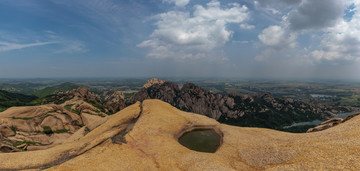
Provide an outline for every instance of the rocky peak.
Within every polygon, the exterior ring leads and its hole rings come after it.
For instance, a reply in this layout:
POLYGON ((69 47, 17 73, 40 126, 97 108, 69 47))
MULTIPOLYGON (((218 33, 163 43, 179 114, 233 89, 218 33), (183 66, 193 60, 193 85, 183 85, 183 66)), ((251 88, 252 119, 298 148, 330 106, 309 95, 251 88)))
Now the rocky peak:
POLYGON ((69 93, 74 95, 74 96, 86 98, 90 93, 88 87, 81 87, 77 89, 75 89, 70 91, 69 93))
POLYGON ((143 87, 143 88, 147 88, 151 87, 151 86, 156 84, 160 84, 160 85, 164 83, 166 81, 161 80, 157 78, 153 78, 153 79, 148 80, 144 86, 143 87))

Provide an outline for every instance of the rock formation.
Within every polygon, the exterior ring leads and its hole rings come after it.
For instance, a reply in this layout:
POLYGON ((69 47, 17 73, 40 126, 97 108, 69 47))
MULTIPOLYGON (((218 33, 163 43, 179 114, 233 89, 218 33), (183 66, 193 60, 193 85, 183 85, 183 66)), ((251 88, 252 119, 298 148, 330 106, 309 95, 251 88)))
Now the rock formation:
POLYGON ((21 150, 33 150, 46 149, 62 143, 74 133, 84 126, 91 130, 93 129, 105 121, 107 114, 103 112, 101 107, 96 107, 96 102, 102 102, 100 97, 88 92, 87 88, 82 88, 64 93, 60 93, 55 97, 61 97, 62 104, 48 104, 35 106, 12 107, 0 113, 0 152, 15 152, 21 150))
POLYGON ((314 132, 322 131, 326 129, 330 128, 343 123, 355 117, 356 116, 360 115, 360 113, 355 113, 357 114, 353 114, 349 116, 344 119, 338 118, 331 119, 324 122, 323 122, 317 126, 313 128, 308 129, 307 132, 307 133, 314 132))
POLYGON ((126 105, 124 101, 125 97, 124 93, 120 91, 111 90, 103 93, 104 100, 103 104, 104 108, 108 109, 111 113, 114 113, 123 109, 127 106, 126 105))
POLYGON ((230 94, 227 95, 215 94, 191 83, 184 84, 180 89, 178 85, 171 82, 166 82, 162 84, 155 84, 147 88, 143 88, 136 94, 129 99, 128 104, 132 104, 138 101, 142 101, 146 99, 159 99, 169 103, 179 109, 190 112, 202 114, 220 121, 220 122, 242 126, 250 126, 272 128, 277 128, 283 126, 290 125, 295 122, 310 121, 317 119, 322 120, 326 120, 332 117, 337 113, 351 111, 352 109, 344 107, 336 107, 324 104, 316 103, 308 103, 285 98, 274 98, 271 93, 259 94, 255 94, 251 96, 230 94))
POLYGON ((221 124, 214 120, 201 115, 180 111, 169 104, 156 100, 146 100, 141 103, 137 103, 109 117, 109 119, 99 126, 86 134, 83 128, 76 133, 76 137, 67 142, 45 150, 11 153, 0 153, 0 170, 14 170, 29 169, 38 170, 42 169, 55 170, 357 170, 360 166, 360 162, 355 162, 360 156, 360 117, 357 116, 335 127, 319 132, 308 134, 295 134, 260 128, 249 128, 237 127, 221 124), (181 145, 177 140, 179 133, 198 126, 217 129, 222 135, 222 143, 215 153, 204 153, 191 150, 181 145))
POLYGON ((152 85, 159 84, 160 85, 164 83, 166 81, 161 80, 157 78, 154 78, 149 80, 145 83, 147 84, 144 84, 143 88, 148 88, 152 86, 152 85))
POLYGON ((59 104, 60 104, 68 100, 73 99, 82 100, 92 104, 100 108, 101 108, 102 112, 109 113, 115 113, 120 110, 126 107, 124 100, 124 93, 119 91, 112 90, 104 92, 102 97, 94 93, 90 92, 88 88, 86 87, 83 87, 69 91, 64 92, 60 92, 54 95, 53 95, 49 98, 44 100, 42 104, 46 104, 54 102, 54 103, 59 104))

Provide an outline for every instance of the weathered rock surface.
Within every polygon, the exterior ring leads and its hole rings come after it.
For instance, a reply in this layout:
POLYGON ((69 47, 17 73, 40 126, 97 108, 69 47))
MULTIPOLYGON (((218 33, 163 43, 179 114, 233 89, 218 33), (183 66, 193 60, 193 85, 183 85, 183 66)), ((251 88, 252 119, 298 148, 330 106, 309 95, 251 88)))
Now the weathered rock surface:
POLYGON ((93 105, 96 105, 102 111, 100 112, 105 112, 114 113, 126 107, 124 100, 124 94, 123 92, 111 90, 103 93, 103 98, 96 94, 89 91, 90 90, 86 87, 83 87, 69 91, 64 92, 60 92, 54 95, 53 95, 48 99, 44 99, 42 103, 43 104, 53 103, 60 104, 67 101, 72 100, 79 100, 84 101, 93 105))
POLYGON ((0 153, 0 170, 35 169, 49 168, 49 170, 181 170, 357 170, 360 166, 356 159, 360 158, 360 117, 355 117, 335 127, 319 132, 308 134, 295 134, 260 128, 249 128, 237 127, 221 124, 214 120, 204 116, 181 111, 166 103, 156 100, 145 100, 141 105, 137 103, 113 115, 104 123, 84 136, 74 141, 62 144, 46 150, 14 153, 0 153), (221 145, 215 153, 205 153, 193 151, 179 144, 176 138, 181 131, 197 126, 201 126, 217 128, 222 133, 223 140, 221 145), (118 136, 123 137, 122 143, 111 140, 118 136))
POLYGON ((111 112, 114 113, 123 109, 127 106, 126 105, 124 101, 125 97, 124 93, 120 91, 110 90, 112 91, 107 91, 103 93, 104 101, 103 106, 111 112))
POLYGON ((327 121, 323 122, 317 126, 313 128, 308 129, 307 132, 308 133, 312 132, 316 132, 324 130, 335 126, 343 123, 355 117, 356 116, 360 115, 360 113, 355 113, 357 114, 353 114, 349 116, 344 119, 338 118, 331 119, 327 121))
POLYGON ((336 113, 353 111, 353 109, 346 107, 338 107, 317 103, 308 103, 294 100, 287 98, 274 98, 271 93, 259 94, 255 94, 251 96, 230 94, 227 95, 215 94, 191 83, 184 84, 180 89, 178 85, 171 82, 167 82, 160 84, 154 84, 147 88, 143 88, 136 94, 129 99, 128 103, 132 104, 138 101, 142 101, 146 99, 159 99, 169 103, 179 109, 190 112, 202 114, 215 119, 221 122, 241 126, 250 126, 270 128, 277 128, 297 122, 310 121, 317 119, 322 120, 326 120, 332 118, 336 113))
POLYGON ((0 124, 0 139, 2 136, 7 137, 14 136, 16 133, 12 130, 11 129, 11 128, 6 125, 0 124))
MULTIPOLYGON (((103 123, 106 117, 106 113, 100 112, 97 108, 78 98, 75 98, 58 105, 52 104, 36 106, 12 107, 5 111, 0 113, 0 143, 7 143, 3 148, 2 152, 17 152, 17 150, 9 150, 8 145, 15 149, 30 150, 35 150, 46 149, 55 146, 64 142, 83 126, 88 126, 92 129, 103 123), (45 133, 45 127, 49 127, 54 133, 45 133), (89 114, 82 114, 82 112, 86 112, 89 114), (89 115, 88 117, 84 117, 84 115, 89 115)), ((79 94, 86 94, 86 91, 79 91, 79 94)))
POLYGON ((159 84, 160 85, 164 83, 166 81, 161 80, 157 78, 154 78, 149 80, 144 84, 143 88, 148 88, 156 84, 159 84))

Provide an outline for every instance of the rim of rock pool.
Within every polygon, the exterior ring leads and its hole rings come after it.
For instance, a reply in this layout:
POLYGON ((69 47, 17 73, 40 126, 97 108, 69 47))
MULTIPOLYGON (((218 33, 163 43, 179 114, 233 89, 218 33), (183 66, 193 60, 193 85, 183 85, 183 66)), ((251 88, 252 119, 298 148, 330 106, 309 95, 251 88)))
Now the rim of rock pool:
MULTIPOLYGON (((199 152, 211 153, 215 153, 221 146, 223 142, 223 134, 221 130, 215 126, 207 126, 198 125, 194 126, 188 127, 184 129, 179 133, 177 134, 176 138, 179 143, 183 146, 191 150, 199 152), (188 144, 181 141, 183 137, 192 133, 198 132, 202 132, 200 131, 212 131, 213 135, 217 135, 218 137, 216 141, 218 141, 216 143, 211 140, 212 147, 209 148, 211 149, 204 149, 202 148, 200 149, 195 146, 200 145, 202 144, 194 144, 192 143, 188 144)), ((208 145, 209 145, 209 143, 205 144, 208 145)))

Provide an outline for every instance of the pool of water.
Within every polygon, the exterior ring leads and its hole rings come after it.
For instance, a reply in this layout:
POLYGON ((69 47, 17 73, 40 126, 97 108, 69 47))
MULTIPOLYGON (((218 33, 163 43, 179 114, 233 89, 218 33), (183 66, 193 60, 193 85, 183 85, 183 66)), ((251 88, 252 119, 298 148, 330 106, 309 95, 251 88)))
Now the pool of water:
POLYGON ((215 153, 219 147, 221 143, 221 138, 222 138, 215 130, 211 129, 196 129, 191 131, 187 132, 180 136, 178 140, 180 144, 192 150, 198 151, 200 152, 215 153))

